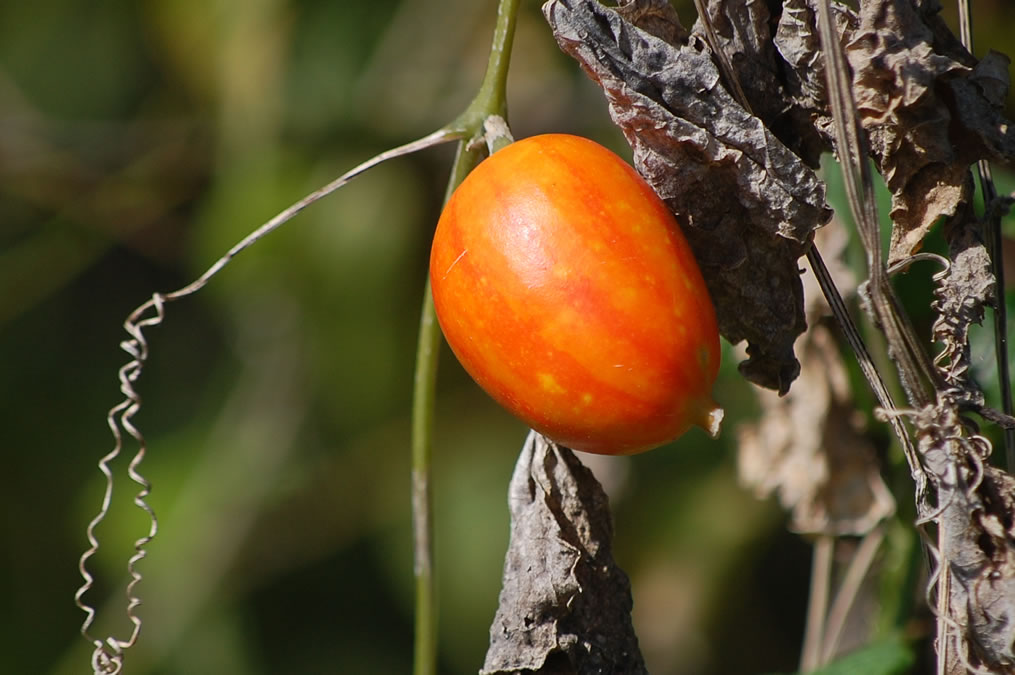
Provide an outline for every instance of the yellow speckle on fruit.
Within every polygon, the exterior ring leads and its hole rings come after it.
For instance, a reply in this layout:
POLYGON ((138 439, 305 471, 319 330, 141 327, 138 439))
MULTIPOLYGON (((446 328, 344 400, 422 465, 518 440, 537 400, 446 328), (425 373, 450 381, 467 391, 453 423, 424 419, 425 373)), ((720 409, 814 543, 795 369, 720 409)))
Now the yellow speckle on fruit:
POLYGON ((553 269, 553 274, 555 278, 562 279, 566 279, 570 276, 571 270, 569 267, 562 265, 555 265, 553 269))
POLYGON ((587 405, 591 404, 591 403, 593 399, 592 395, 587 392, 582 395, 582 400, 583 404, 587 405))
POLYGON ((556 380, 552 374, 546 373, 539 373, 538 377, 541 387, 548 392, 554 394, 563 394, 565 391, 556 380))
POLYGON ((625 286, 616 289, 615 292, 617 307, 621 309, 628 310, 635 306, 639 299, 639 292, 634 288, 629 286, 625 286))

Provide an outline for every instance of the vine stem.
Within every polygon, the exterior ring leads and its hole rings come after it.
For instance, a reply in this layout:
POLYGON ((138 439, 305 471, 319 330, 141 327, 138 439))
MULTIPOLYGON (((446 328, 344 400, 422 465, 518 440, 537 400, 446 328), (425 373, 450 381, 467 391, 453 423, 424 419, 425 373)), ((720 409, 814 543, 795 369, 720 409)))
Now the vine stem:
MULTIPOLYGON (((435 576, 431 466, 436 390, 436 380, 441 334, 436 318, 429 278, 424 291, 418 338, 412 414, 412 497, 414 544, 414 571, 416 588, 414 666, 414 675, 435 675, 437 671, 438 619, 435 576)), ((487 122, 492 118, 504 118, 506 114, 506 84, 519 0, 499 0, 497 19, 486 74, 478 92, 467 108, 448 128, 463 133, 466 140, 460 141, 445 197, 445 202, 483 157, 485 146, 478 142, 487 136, 487 122)), ((500 139, 492 147, 499 149, 500 139)))
POLYGON ((830 663, 836 655, 848 616, 859 594, 861 586, 864 582, 885 537, 885 527, 880 524, 863 537, 854 554, 828 612, 820 662, 822 666, 830 663))
POLYGON ((134 421, 141 408, 141 398, 133 385, 140 377, 149 353, 145 330, 163 324, 167 304, 194 294, 203 288, 238 255, 293 218, 305 208, 331 194, 359 175, 383 162, 449 141, 466 137, 464 131, 449 126, 438 130, 422 138, 376 155, 286 208, 238 242, 190 284, 169 293, 157 293, 132 311, 122 326, 131 337, 119 345, 132 357, 118 372, 123 400, 108 412, 107 422, 114 440, 114 447, 97 464, 107 483, 99 511, 85 529, 89 548, 80 556, 78 568, 83 582, 74 595, 75 605, 86 614, 79 631, 93 645, 92 670, 97 673, 115 674, 121 672, 126 650, 134 646, 141 631, 142 619, 134 610, 142 603, 136 589, 143 578, 136 565, 146 557, 148 545, 158 532, 158 520, 148 501, 152 485, 139 472, 139 466, 147 453, 147 446, 141 431, 134 421), (124 451, 125 432, 137 442, 137 449, 127 468, 127 476, 141 487, 135 495, 134 504, 148 515, 150 522, 149 532, 134 542, 135 552, 126 563, 130 579, 126 587, 127 602, 126 613, 134 628, 126 641, 111 636, 104 640, 94 637, 90 631, 98 610, 85 597, 96 582, 88 567, 88 561, 101 549, 96 530, 109 513, 115 475, 108 465, 124 451))
POLYGON ((440 343, 440 331, 436 323, 430 284, 427 279, 419 328, 412 414, 412 501, 414 548, 415 612, 414 674, 425 675, 436 672, 437 638, 437 622, 436 587, 433 562, 433 522, 430 472, 437 368, 440 343))

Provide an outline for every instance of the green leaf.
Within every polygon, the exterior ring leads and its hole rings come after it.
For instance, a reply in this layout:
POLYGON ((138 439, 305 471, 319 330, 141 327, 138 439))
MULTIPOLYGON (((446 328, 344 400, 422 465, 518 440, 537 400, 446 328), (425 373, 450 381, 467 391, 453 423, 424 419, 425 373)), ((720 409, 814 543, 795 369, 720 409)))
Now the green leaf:
POLYGON ((915 662, 915 656, 911 645, 900 638, 896 637, 872 644, 846 655, 840 659, 817 671, 813 671, 810 675, 903 675, 911 670, 915 662))

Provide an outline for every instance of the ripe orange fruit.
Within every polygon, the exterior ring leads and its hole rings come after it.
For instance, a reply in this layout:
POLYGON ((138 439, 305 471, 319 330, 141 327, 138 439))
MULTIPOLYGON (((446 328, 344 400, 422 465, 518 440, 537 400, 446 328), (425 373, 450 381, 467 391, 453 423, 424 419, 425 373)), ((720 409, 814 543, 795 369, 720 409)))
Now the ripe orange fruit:
POLYGON ((672 214, 648 184, 618 156, 588 139, 552 133, 517 141, 484 160, 453 193, 440 218, 431 250, 430 274, 437 317, 450 346, 466 370, 502 406, 545 436, 572 449, 603 454, 629 454, 643 451, 675 439, 695 423, 716 436, 723 413, 710 396, 720 361, 716 315, 698 266, 672 214))

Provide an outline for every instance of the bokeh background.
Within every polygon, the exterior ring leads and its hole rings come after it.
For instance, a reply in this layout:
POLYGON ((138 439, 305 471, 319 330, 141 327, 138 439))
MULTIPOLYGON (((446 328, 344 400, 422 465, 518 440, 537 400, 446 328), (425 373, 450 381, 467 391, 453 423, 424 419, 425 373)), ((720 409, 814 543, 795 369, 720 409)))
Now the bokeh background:
MULTIPOLYGON (((112 447, 105 411, 120 400, 116 372, 128 357, 118 348, 125 316, 154 293, 187 284, 240 238, 288 204, 362 160, 438 128, 464 107, 482 79, 496 4, 471 0, 146 0, 0 3, 0 442, 5 480, 0 496, 0 670, 7 673, 87 673, 91 647, 77 632, 84 615, 73 604, 87 523, 99 506, 103 483, 94 462, 112 447)), ((162 528, 142 564, 143 636, 127 657, 126 673, 406 673, 412 666, 412 582, 408 421, 417 324, 428 251, 453 156, 449 146, 391 162, 358 179, 243 254, 198 295, 169 305, 164 325, 148 331, 152 355, 138 386, 145 404, 137 419, 150 443, 143 469, 162 528)), ((636 458, 594 461, 611 494, 616 520, 616 557, 633 579, 636 628, 652 673, 758 673, 796 669, 809 575, 810 544, 785 530, 786 517, 772 501, 759 501, 736 484, 734 430, 758 410, 751 391, 736 374, 733 350, 726 344, 717 397, 727 409, 726 434, 716 443, 695 430, 675 444, 636 458)), ((442 673, 476 673, 485 653, 508 536, 506 485, 526 430, 479 392, 445 349, 439 389, 435 489, 442 673)), ((510 120, 517 137, 553 130, 588 135, 629 156, 599 91, 557 50, 535 2, 523 3, 509 89, 510 120)), ((128 636, 123 595, 125 561, 148 524, 129 503, 134 491, 120 459, 112 514, 98 532, 103 546, 91 565, 99 584, 86 598, 101 610, 95 634, 128 636)), ((998 0, 977 3, 977 41, 1011 53, 1015 8, 998 0)), ((687 24, 694 12, 678 3, 687 24)))

